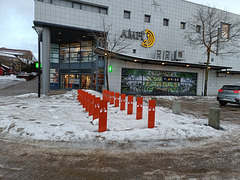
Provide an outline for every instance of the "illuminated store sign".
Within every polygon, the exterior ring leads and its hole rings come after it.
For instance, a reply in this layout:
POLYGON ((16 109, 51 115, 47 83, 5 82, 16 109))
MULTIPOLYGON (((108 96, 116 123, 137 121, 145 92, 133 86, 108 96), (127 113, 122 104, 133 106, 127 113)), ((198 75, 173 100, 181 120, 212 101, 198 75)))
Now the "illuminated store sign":
POLYGON ((148 48, 149 47, 153 46, 154 42, 155 42, 155 38, 154 33, 150 30, 148 29, 147 28, 145 32, 143 31, 140 32, 132 31, 130 29, 128 30, 123 30, 121 36, 121 37, 126 38, 138 40, 142 40, 143 41, 141 45, 144 47, 148 48))
POLYGON ((181 82, 181 79, 178 77, 163 77, 162 81, 165 82, 181 82))

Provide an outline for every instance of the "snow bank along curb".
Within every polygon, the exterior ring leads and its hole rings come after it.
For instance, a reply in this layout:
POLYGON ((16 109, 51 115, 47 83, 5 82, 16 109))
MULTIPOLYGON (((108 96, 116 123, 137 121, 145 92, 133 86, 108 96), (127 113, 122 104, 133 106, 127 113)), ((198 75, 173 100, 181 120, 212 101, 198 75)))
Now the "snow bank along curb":
POLYGON ((16 75, 13 75, 13 74, 9 76, 0 76, 0 80, 6 80, 17 81, 21 81, 25 82, 26 80, 27 79, 20 78, 16 78, 16 75))
MULTIPOLYGON (((223 124, 224 131, 219 131, 205 125, 207 123, 207 119, 199 119, 185 114, 179 115, 174 114, 168 109, 161 107, 156 107, 156 111, 155 128, 151 129, 147 129, 147 118, 148 104, 144 103, 143 106, 143 120, 136 120, 136 102, 134 101, 133 107, 134 107, 132 115, 127 115, 125 111, 121 111, 117 108, 111 105, 108 106, 108 131, 102 133, 98 133, 98 120, 94 120, 92 125, 92 119, 79 103, 77 99, 77 91, 73 90, 62 95, 46 96, 37 99, 37 94, 29 94, 12 97, 3 97, 0 101, 0 134, 9 137, 16 137, 26 139, 60 141, 86 141, 90 143, 98 141, 108 143, 108 142, 119 141, 127 142, 132 141, 162 141, 172 139, 179 140, 201 138, 218 138, 221 136, 230 134, 238 128, 237 126, 229 124, 223 124)), ((88 91, 92 94, 101 97, 100 93, 93 91, 88 91)))

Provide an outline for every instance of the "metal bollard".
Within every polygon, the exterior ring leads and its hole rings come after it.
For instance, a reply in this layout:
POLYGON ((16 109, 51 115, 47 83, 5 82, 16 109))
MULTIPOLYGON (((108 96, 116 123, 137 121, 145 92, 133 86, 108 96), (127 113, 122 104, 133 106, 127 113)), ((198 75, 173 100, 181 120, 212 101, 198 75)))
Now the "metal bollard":
POLYGON ((155 124, 155 107, 156 101, 154 100, 149 100, 148 115, 148 128, 154 128, 155 124))
POLYGON ((100 101, 100 105, 99 120, 99 125, 98 132, 105 132, 107 129, 107 110, 108 102, 106 100, 102 100, 100 101))
POLYGON ((128 97, 128 101, 127 105, 128 103, 127 110, 127 114, 129 115, 133 114, 133 95, 129 95, 128 97))
POLYGON ((143 97, 137 97, 137 109, 136 118, 137 120, 142 119, 143 105, 143 97))

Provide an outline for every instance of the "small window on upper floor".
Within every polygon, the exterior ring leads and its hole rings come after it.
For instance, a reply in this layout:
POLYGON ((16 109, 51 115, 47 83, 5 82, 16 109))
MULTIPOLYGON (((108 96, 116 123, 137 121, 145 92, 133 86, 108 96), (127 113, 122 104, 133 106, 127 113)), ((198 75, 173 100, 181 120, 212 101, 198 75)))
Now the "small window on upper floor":
POLYGON ((230 24, 222 23, 221 22, 222 36, 222 37, 228 39, 229 37, 230 24))
POLYGON ((196 25, 196 31, 197 33, 201 33, 201 25, 196 25))
POLYGON ((144 22, 149 23, 150 23, 151 15, 149 15, 145 14, 144 22))
POLYGON ((130 19, 130 16, 131 12, 129 11, 124 10, 124 18, 126 19, 130 19))
POLYGON ((181 22, 180 25, 180 29, 186 29, 186 22, 181 22))
POLYGON ((41 0, 39 1, 51 4, 52 2, 52 0, 41 0))
POLYGON ((169 26, 169 19, 164 18, 163 21, 163 26, 169 26))
POLYGON ((60 5, 60 0, 51 0, 51 3, 55 5, 60 5))
POLYGON ((82 9, 81 4, 77 3, 73 3, 72 6, 74 9, 82 9))
POLYGON ((104 14, 107 15, 108 13, 107 12, 107 8, 99 8, 99 12, 100 14, 104 14))

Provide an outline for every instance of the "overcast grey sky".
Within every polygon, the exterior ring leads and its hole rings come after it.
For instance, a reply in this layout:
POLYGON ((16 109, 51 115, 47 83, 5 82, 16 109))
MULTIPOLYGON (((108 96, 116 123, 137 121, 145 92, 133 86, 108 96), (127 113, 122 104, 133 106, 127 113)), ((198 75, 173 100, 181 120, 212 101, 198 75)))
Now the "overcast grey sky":
POLYGON ((12 48, 17 49, 23 49, 30 50, 35 54, 33 55, 37 56, 37 35, 33 29, 32 28, 33 24, 34 8, 33 9, 34 4, 34 0, 0 0, 0 47, 12 48))
POLYGON ((238 0, 188 0, 186 1, 194 2, 196 3, 205 5, 218 8, 219 9, 226 10, 233 13, 240 14, 240 1, 238 0))
MULTIPOLYGON (((32 28, 33 24, 34 12, 34 0, 0 0, 0 47, 3 47, 17 49, 24 49, 32 51, 37 58, 37 35, 32 28)), ((206 5, 212 6, 220 9, 227 10, 231 12, 240 14, 240 0, 210 0, 212 1, 206 0, 189 0, 189 1, 201 4, 206 5)), ((160 4, 160 0, 155 0, 160 4)))

